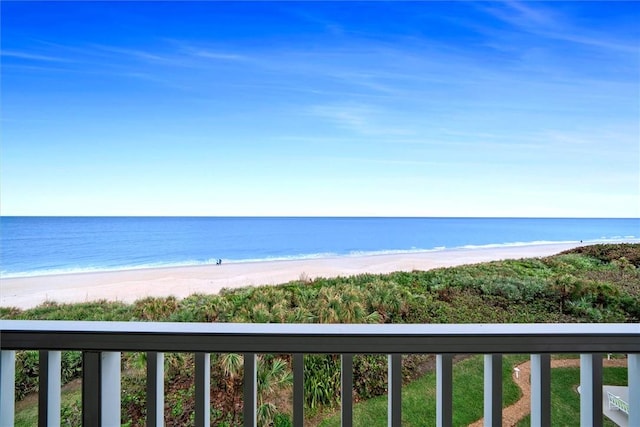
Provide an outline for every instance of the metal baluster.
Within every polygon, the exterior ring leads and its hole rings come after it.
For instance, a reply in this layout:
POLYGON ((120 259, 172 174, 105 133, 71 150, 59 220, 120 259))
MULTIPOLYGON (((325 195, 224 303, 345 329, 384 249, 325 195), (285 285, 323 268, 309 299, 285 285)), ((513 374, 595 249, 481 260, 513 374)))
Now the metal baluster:
POLYGON ((498 427, 502 426, 502 354, 486 354, 484 357, 484 420, 485 426, 498 427))
POLYGON ((147 406, 147 427, 160 427, 164 426, 164 353, 158 352, 147 352, 147 386, 146 390, 147 406))
POLYGON ((636 426, 640 425, 640 354, 628 354, 628 366, 629 414, 629 426, 636 426))
POLYGON ((61 396, 61 351, 45 351, 41 350, 39 353, 39 373, 38 406, 38 424, 40 427, 51 426, 60 426, 61 396))
POLYGON ((551 375, 550 366, 550 354, 533 354, 530 356, 531 364, 531 426, 536 427, 551 426, 551 414, 550 409, 551 405, 550 382, 551 375))
POLYGON ((436 357, 436 379, 437 383, 436 392, 436 407, 437 427, 452 427, 452 402, 453 398, 452 379, 452 360, 453 358, 451 354, 438 354, 436 357))
POLYGON ((294 383, 293 388, 293 427, 303 427, 304 421, 304 354, 300 353, 293 354, 293 379, 294 383))
POLYGON ((196 427, 210 427, 210 354, 198 352, 199 353, 195 353, 195 393, 196 397, 195 408, 195 423, 196 427))
POLYGON ((402 422, 401 401, 402 375, 402 354, 392 354, 388 356, 388 388, 389 392, 388 399, 388 426, 393 427, 400 427, 402 422))
POLYGON ((244 406, 243 410, 244 424, 245 427, 255 427, 257 424, 257 412, 256 408, 257 400, 257 359, 255 353, 244 353, 244 380, 243 391, 244 406))
POLYGON ((580 423, 583 426, 602 427, 603 422, 602 403, 602 354, 580 354, 580 423))
POLYGON ((351 427, 353 422, 353 354, 342 354, 341 357, 341 427, 351 427))

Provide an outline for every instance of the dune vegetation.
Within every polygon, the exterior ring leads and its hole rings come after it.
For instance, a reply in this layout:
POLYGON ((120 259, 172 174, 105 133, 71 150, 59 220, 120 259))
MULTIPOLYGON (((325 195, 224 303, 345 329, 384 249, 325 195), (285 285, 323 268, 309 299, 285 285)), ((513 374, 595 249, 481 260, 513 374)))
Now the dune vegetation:
MULTIPOLYGON (((196 294, 181 300, 172 297, 143 299, 132 304, 104 301, 80 304, 58 304, 51 302, 29 310, 0 308, 0 317, 4 319, 32 319, 134 321, 295 323, 478 323, 565 322, 640 322, 640 244, 603 244, 578 248, 545 258, 509 260, 431 270, 310 280, 302 274, 300 280, 280 285, 227 290, 215 295, 196 294)), ((261 355, 258 360, 260 425, 290 426, 289 401, 291 382, 290 355, 261 355)), ((216 425, 240 425, 242 418, 242 359, 240 355, 223 354, 211 356, 212 422, 216 425)), ((305 359, 305 412, 315 425, 339 403, 339 357, 335 355, 307 355, 305 359)), ((188 354, 166 354, 165 416, 167 425, 188 425, 193 418, 194 366, 193 356, 188 354)), ((123 420, 130 426, 144 425, 145 414, 144 354, 123 354, 123 420)), ((354 359, 354 394, 356 401, 365 401, 384 394, 386 389, 386 360, 384 356, 360 355, 354 359)), ((37 352, 25 352, 17 354, 17 399, 23 399, 37 389, 37 352)), ((407 384, 427 376, 433 364, 433 356, 407 355, 403 359, 403 376, 407 384)), ((63 352, 63 382, 73 382, 81 373, 81 358, 78 352, 63 352)), ((80 413, 79 393, 69 392, 64 399, 63 416, 69 425, 75 425, 80 413)), ((476 396, 456 396, 459 402, 477 400, 476 396)), ((517 399, 517 389, 509 399, 517 399)))

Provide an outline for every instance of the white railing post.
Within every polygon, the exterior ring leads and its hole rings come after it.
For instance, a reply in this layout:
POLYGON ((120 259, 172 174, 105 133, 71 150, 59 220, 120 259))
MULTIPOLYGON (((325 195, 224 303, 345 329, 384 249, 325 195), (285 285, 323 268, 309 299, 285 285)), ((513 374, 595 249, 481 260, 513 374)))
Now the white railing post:
POLYGON ((531 354, 530 358, 531 362, 531 426, 536 427, 551 426, 551 414, 550 409, 551 405, 550 382, 551 375, 550 366, 550 354, 531 354))
POLYGON ((634 354, 628 354, 628 368, 629 412, 629 426, 640 426, 640 353, 636 353, 634 354))
POLYGON ((603 421, 603 415, 602 408, 603 404, 602 389, 602 354, 580 354, 580 426, 602 427, 603 421))
POLYGON ((292 361, 293 369, 293 425, 296 427, 302 427, 304 423, 304 354, 300 353, 293 354, 293 363, 292 361))
POLYGON ((199 352, 195 354, 195 423, 196 427, 201 427, 210 426, 210 354, 199 352))
POLYGON ((492 427, 502 427, 502 354, 484 354, 484 425, 492 427))
POLYGON ((146 387, 147 409, 147 414, 146 425, 149 427, 160 427, 164 426, 164 353, 160 352, 147 352, 147 383, 146 387))
POLYGON ((400 427, 402 422, 401 403, 402 375, 402 354, 390 354, 388 357, 388 427, 400 427))
POLYGON ((353 420, 353 395, 353 354, 342 354, 341 357, 341 427, 351 427, 353 420))
POLYGON ((14 426, 15 402, 15 362, 16 352, 13 350, 2 350, 0 353, 0 426, 14 426))
POLYGON ((121 426, 121 352, 103 352, 101 356, 101 414, 102 426, 121 426))
POLYGON ((41 350, 39 353, 39 378, 38 401, 38 422, 39 426, 60 426, 61 397, 61 351, 47 351, 41 350))
POLYGON ((82 394, 82 412, 83 426, 119 426, 121 413, 121 386, 120 352, 107 352, 85 351, 83 355, 82 394))
POLYGON ((436 398, 436 423, 437 427, 452 427, 452 402, 453 398, 452 377, 452 354, 438 354, 436 357, 436 379, 437 383, 436 388, 437 397, 436 398))
POLYGON ((243 409, 244 427, 256 427, 257 425, 257 373, 257 355, 254 353, 244 353, 244 373, 243 396, 244 405, 243 409))

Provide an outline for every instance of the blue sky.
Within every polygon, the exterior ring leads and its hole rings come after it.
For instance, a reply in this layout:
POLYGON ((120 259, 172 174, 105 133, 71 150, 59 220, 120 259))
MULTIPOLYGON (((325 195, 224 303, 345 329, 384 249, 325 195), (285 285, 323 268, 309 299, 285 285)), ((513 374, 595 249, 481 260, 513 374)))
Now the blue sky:
POLYGON ((7 215, 266 215, 640 217, 640 3, 634 2, 97 2, 2 2, 1 9, 2 142, 0 149, 0 214, 7 215))

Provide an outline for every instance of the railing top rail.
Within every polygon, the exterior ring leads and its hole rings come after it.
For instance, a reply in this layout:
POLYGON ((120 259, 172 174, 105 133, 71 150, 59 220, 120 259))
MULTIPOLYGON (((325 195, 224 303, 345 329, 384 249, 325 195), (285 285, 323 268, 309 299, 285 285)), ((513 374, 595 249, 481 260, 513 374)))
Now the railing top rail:
POLYGON ((542 353, 565 352, 640 352, 640 324, 391 324, 377 325, 355 324, 277 324, 209 323, 135 322, 42 321, 0 320, 0 349, 86 350, 105 351, 171 351, 307 353, 542 353))
POLYGON ((107 333, 116 332, 199 334, 269 334, 273 335, 286 334, 322 335, 330 334, 347 335, 507 335, 515 334, 526 335, 552 334, 557 335, 636 334, 640 334, 640 324, 636 323, 521 323, 505 324, 483 323, 457 324, 315 324, 267 323, 206 323, 184 322, 146 322, 98 321, 38 320, 0 320, 0 331, 83 332, 107 333))

